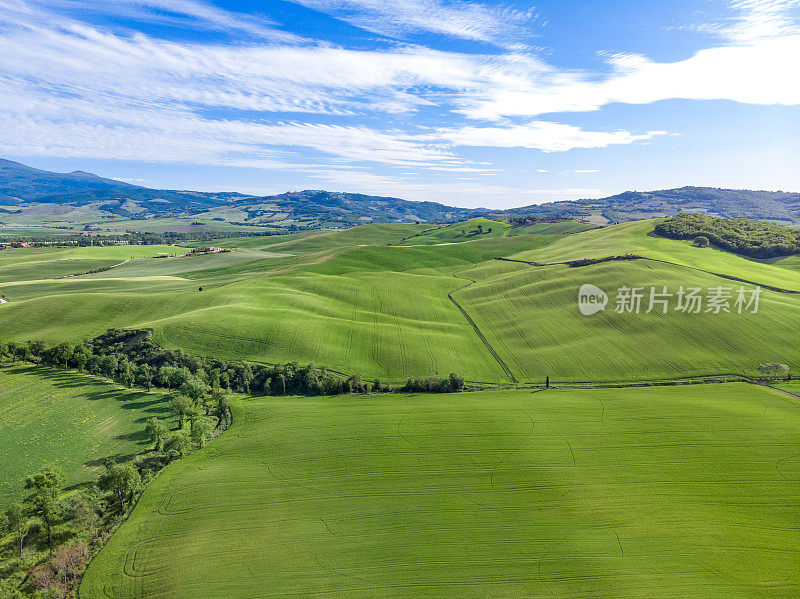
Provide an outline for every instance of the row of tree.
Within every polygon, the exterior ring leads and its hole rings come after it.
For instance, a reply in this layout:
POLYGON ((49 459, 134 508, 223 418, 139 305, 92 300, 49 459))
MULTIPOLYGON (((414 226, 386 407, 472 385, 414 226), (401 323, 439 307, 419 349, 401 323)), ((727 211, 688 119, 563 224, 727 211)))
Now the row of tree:
POLYGON ((554 223, 567 221, 567 218, 551 216, 524 216, 520 217, 513 217, 508 219, 508 222, 514 227, 519 227, 530 226, 539 223, 554 223))
MULTIPOLYGON (((175 391, 197 402, 215 389, 244 393, 282 396, 287 395, 333 395, 350 393, 393 392, 398 388, 383 383, 379 380, 363 381, 358 375, 348 376, 315 367, 312 363, 301 367, 296 362, 279 365, 258 364, 242 361, 228 361, 198 356, 176 349, 162 348, 155 342, 149 329, 111 329, 98 337, 75 344, 61 343, 51 346, 38 342, 0 344, 0 355, 6 355, 12 359, 65 368, 72 368, 108 378, 128 387, 136 385, 149 389, 157 387, 175 391)), ((400 390, 421 392, 460 391, 465 387, 463 378, 453 373, 447 378, 410 379, 400 390)))
POLYGON ((196 232, 147 232, 129 231, 125 233, 91 234, 86 233, 78 235, 73 233, 65 234, 11 235, 2 236, 3 241, 10 243, 27 243, 35 245, 50 246, 56 245, 67 246, 110 246, 123 244, 128 245, 168 245, 192 242, 209 242, 220 238, 273 236, 286 234, 294 231, 287 229, 275 229, 260 231, 225 231, 224 233, 212 231, 196 232))
POLYGON ((571 267, 579 267, 601 263, 611 261, 623 261, 641 259, 642 257, 638 255, 627 253, 629 254, 607 256, 598 258, 585 258, 564 262, 571 267))
POLYGON ((710 243, 720 248, 751 257, 764 258, 800 254, 800 229, 782 226, 766 222, 744 218, 732 219, 719 218, 697 213, 683 213, 667 219, 655 227, 656 234, 673 239, 696 240, 701 247, 710 243))

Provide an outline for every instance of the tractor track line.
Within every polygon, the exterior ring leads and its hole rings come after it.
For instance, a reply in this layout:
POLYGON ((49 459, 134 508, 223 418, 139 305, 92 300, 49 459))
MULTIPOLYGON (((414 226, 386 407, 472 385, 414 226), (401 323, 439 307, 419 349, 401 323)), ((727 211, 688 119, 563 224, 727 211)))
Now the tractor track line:
POLYGON ((466 288, 476 283, 474 279, 472 282, 448 293, 447 297, 461 312, 488 350, 500 366, 509 379, 516 384, 519 382, 506 364, 488 341, 474 321, 466 311, 452 296, 453 293, 466 288))

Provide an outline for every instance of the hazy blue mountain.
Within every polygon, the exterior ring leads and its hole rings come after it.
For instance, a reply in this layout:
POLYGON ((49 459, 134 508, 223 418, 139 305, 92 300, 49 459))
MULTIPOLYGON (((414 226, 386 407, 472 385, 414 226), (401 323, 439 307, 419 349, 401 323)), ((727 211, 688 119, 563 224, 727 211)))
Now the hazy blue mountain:
POLYGON ((500 218, 524 216, 556 216, 581 220, 592 219, 596 221, 622 222, 662 216, 671 216, 681 212, 698 212, 729 218, 748 218, 795 223, 800 222, 800 193, 723 189, 704 187, 683 187, 681 188, 646 192, 630 191, 600 199, 583 199, 542 204, 501 211, 490 211, 488 215, 500 218))
POLYGON ((35 201, 45 196, 60 195, 93 190, 124 189, 133 189, 137 187, 127 183, 105 178, 89 173, 81 171, 74 171, 70 173, 57 173, 33 168, 20 163, 8 160, 0 159, 0 203, 7 205, 13 205, 28 201, 35 201))

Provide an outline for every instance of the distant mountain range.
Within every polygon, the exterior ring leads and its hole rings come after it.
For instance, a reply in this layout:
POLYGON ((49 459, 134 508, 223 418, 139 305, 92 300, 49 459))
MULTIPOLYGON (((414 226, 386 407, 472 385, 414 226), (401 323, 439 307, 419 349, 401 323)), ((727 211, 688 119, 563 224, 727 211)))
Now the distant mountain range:
POLYGON ((603 224, 610 222, 623 222, 663 216, 671 216, 681 212, 698 212, 728 218, 749 218, 772 221, 784 224, 800 223, 800 193, 723 189, 704 187, 681 187, 683 188, 645 192, 630 191, 600 199, 581 199, 573 201, 563 201, 487 213, 490 217, 503 218, 522 216, 558 216, 578 220, 590 220, 603 224))
POLYGON ((134 185, 84 172, 58 173, 33 168, 20 163, 0 159, 0 207, 0 220, 9 219, 6 215, 26 213, 43 205, 56 205, 65 222, 80 222, 68 220, 70 210, 80 208, 82 217, 96 212, 98 219, 128 219, 141 220, 164 217, 189 217, 230 222, 239 225, 272 226, 290 223, 308 226, 347 226, 366 222, 451 221, 482 215, 492 218, 535 216, 559 217, 602 224, 673 215, 680 212, 701 212, 717 216, 754 218, 787 224, 800 223, 800 193, 720 189, 704 187, 693 187, 647 192, 630 191, 600 199, 580 199, 535 205, 507 210, 470 209, 453 207, 434 202, 418 202, 395 198, 352 193, 309 190, 269 196, 255 196, 232 192, 205 192, 155 189, 134 185))
POLYGON ((9 207, 26 207, 36 204, 51 204, 95 209, 103 218, 114 217, 141 219, 162 217, 193 216, 234 221, 243 225, 272 225, 287 222, 333 226, 343 226, 369 222, 443 221, 468 218, 479 211, 447 206, 433 202, 416 202, 390 197, 371 196, 362 194, 313 190, 290 192, 272 196, 255 196, 232 192, 204 192, 154 189, 133 185, 83 172, 58 173, 41 170, 8 160, 0 160, 0 204, 9 207))

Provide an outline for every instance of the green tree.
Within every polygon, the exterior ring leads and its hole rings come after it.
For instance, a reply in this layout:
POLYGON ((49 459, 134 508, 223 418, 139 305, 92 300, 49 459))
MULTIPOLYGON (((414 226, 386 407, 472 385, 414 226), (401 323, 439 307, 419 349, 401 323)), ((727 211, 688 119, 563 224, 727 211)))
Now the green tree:
POLYGON ((72 352, 71 362, 79 371, 83 371, 90 357, 88 352, 83 344, 76 344, 73 349, 72 352))
POLYGON ((697 247, 704 248, 709 247, 710 241, 707 236, 700 235, 694 238, 693 244, 697 247))
POLYGON ((191 448, 191 440, 188 434, 181 431, 172 435, 165 445, 165 450, 175 455, 182 456, 189 452, 191 448))
POLYGON ((64 342, 59 344, 53 348, 54 356, 58 365, 62 365, 67 370, 69 362, 73 355, 73 347, 68 343, 64 342))
POLYGON ((449 374, 449 390, 453 392, 457 392, 463 390, 465 386, 464 378, 454 373, 449 374))
POLYGON ((103 356, 100 361, 99 366, 100 372, 108 378, 112 379, 116 373, 118 366, 118 361, 116 356, 103 356))
POLYGON ((216 400, 212 414, 218 418, 218 426, 221 428, 227 428, 230 424, 230 408, 227 395, 222 389, 214 389, 213 396, 216 400))
POLYGON ((193 410, 193 402, 190 398, 180 394, 172 395, 170 402, 170 413, 178 417, 178 429, 182 429, 185 424, 187 415, 193 410))
POLYGON ((145 428, 147 434, 153 442, 155 451, 162 451, 168 430, 166 426, 156 417, 152 417, 147 420, 146 429, 145 428))
POLYGON ((52 527, 58 511, 57 497, 65 476, 59 467, 51 465, 45 465, 36 472, 25 479, 25 488, 34 491, 26 500, 32 514, 40 517, 46 525, 48 546, 52 552, 52 527))
POLYGON ((152 386, 153 376, 152 371, 148 363, 143 363, 138 367, 137 378, 138 382, 143 386, 149 391, 152 386))
POLYGON ((131 387, 134 381, 134 372, 133 367, 129 360, 123 356, 119 361, 118 366, 118 373, 117 380, 123 385, 129 388, 131 387))
POLYGON ((204 446, 212 430, 212 426, 201 414, 199 417, 192 420, 191 423, 191 432, 190 434, 192 442, 200 447, 204 446))
POLYGON ((141 489, 141 477, 139 471, 131 463, 125 464, 116 464, 110 467, 101 478, 100 483, 100 487, 109 492, 118 504, 122 515, 125 510, 125 502, 141 489))
POLYGON ((196 377, 192 377, 180 386, 180 393, 191 398, 196 402, 208 392, 209 388, 202 380, 196 377))
POLYGON ((27 531, 27 519, 23 504, 15 503, 8 508, 5 513, 5 517, 8 529, 17 537, 18 554, 21 558, 23 551, 24 541, 27 531))
POLYGON ((41 341, 28 341, 28 356, 24 359, 30 360, 31 356, 36 357, 40 356, 45 350, 45 344, 41 341))

